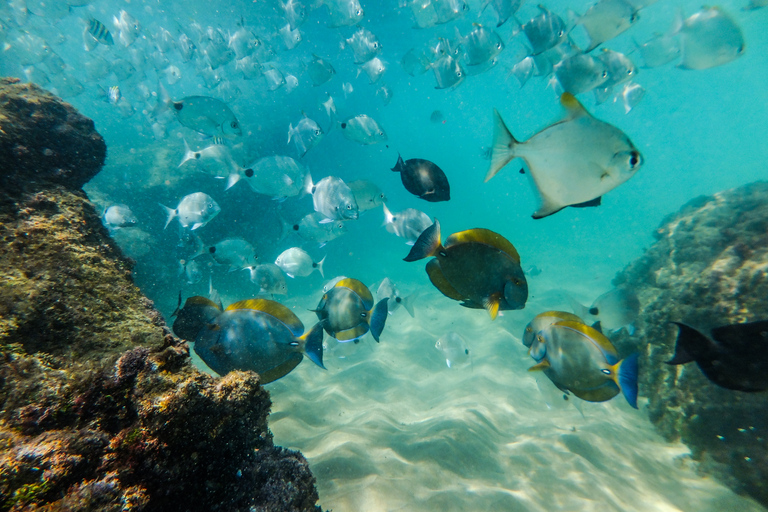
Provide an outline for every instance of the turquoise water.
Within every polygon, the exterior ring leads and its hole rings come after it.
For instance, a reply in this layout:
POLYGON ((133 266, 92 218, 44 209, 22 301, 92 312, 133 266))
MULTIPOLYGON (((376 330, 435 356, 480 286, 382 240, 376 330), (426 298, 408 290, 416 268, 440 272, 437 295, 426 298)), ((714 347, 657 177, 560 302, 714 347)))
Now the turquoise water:
MULTIPOLYGON (((303 450, 317 476, 323 507, 338 510, 593 510, 688 510, 761 509, 697 473, 681 445, 668 445, 657 437, 642 411, 631 411, 621 398, 602 404, 583 404, 583 410, 553 404, 550 387, 524 372, 531 362, 517 339, 528 321, 543 309, 567 308, 559 293, 566 290, 586 304, 610 288, 613 276, 652 243, 652 235, 662 218, 693 198, 764 178, 768 106, 764 92, 768 77, 768 9, 743 11, 746 0, 720 3, 744 31, 746 54, 727 65, 699 71, 677 69, 675 63, 639 71, 635 79, 647 92, 628 115, 619 101, 596 105, 591 92, 578 96, 589 112, 625 132, 645 157, 644 165, 634 178, 606 194, 599 208, 567 208, 545 219, 532 220, 537 201, 527 179, 512 163, 487 183, 482 183, 489 164, 480 154, 492 141, 492 108, 498 110, 518 139, 525 140, 563 115, 548 78, 533 78, 522 88, 509 71, 525 54, 522 35, 513 36, 512 20, 497 29, 506 45, 495 66, 449 90, 436 90, 432 71, 412 78, 399 65, 404 53, 433 39, 470 31, 474 22, 495 27, 496 13, 474 1, 459 19, 424 29, 414 28, 412 9, 403 2, 362 2, 366 13, 359 25, 329 28, 328 8, 308 9, 301 44, 288 51, 276 29, 286 23, 278 2, 134 2, 96 1, 69 9, 53 9, 36 1, 0 5, 6 47, 0 59, 0 74, 16 76, 43 71, 42 87, 62 89, 57 75, 18 39, 30 33, 43 38, 85 90, 64 98, 93 120, 110 148, 106 166, 85 189, 96 205, 129 204, 139 225, 114 232, 116 239, 136 262, 135 280, 168 319, 182 296, 207 295, 209 275, 225 305, 258 293, 245 271, 229 272, 201 256, 203 279, 191 285, 179 274, 178 223, 163 230, 165 214, 157 203, 173 207, 187 194, 203 190, 219 203, 222 213, 196 232, 206 245, 236 235, 253 243, 261 263, 271 262, 287 247, 303 246, 317 261, 325 255, 325 274, 288 279, 288 296, 280 298, 309 326, 324 283, 336 274, 354 277, 371 286, 389 276, 406 295, 419 292, 414 320, 401 309, 391 315, 379 345, 368 336, 360 343, 340 346, 326 336, 326 373, 305 361, 288 377, 269 385, 274 403, 272 426, 277 443, 303 450), (217 71, 241 93, 225 100, 243 126, 243 138, 227 142, 242 165, 275 153, 299 158, 292 143, 286 144, 288 128, 306 113, 327 131, 322 141, 301 159, 316 181, 327 175, 374 181, 386 194, 390 211, 417 208, 440 220, 444 235, 474 227, 490 228, 508 238, 520 253, 523 269, 534 264, 542 274, 528 277, 530 297, 525 310, 507 312, 493 323, 484 311, 463 309, 433 289, 422 264, 403 262, 410 247, 382 227, 383 213, 377 208, 346 224, 349 233, 321 248, 292 235, 282 238, 280 216, 292 223, 313 210, 310 196, 277 201, 253 193, 245 182, 225 191, 225 180, 178 165, 184 153, 183 139, 200 149, 210 143, 166 114, 164 136, 155 136, 147 114, 157 103, 160 82, 174 100, 193 95, 221 96, 221 91, 207 89, 194 62, 184 63, 178 50, 170 50, 161 66, 177 65, 182 78, 173 84, 155 66, 155 39, 161 26, 177 40, 182 31, 196 41, 194 24, 234 33, 241 22, 275 51, 265 61, 298 78, 298 87, 269 91, 263 78, 244 80, 232 60, 217 71), (393 168, 398 155, 435 161, 447 174, 452 192, 449 202, 427 203, 406 192, 393 168), (388 134, 387 142, 364 147, 344 138, 320 104, 332 95, 341 118, 364 113, 374 118, 388 134), (387 70, 374 85, 356 68, 351 50, 340 44, 362 26, 378 36, 387 70), (448 370, 433 344, 450 330, 467 337, 473 364, 448 370), (83 29, 90 16, 102 21, 115 37, 115 45, 83 50, 83 29), (112 20, 123 8, 141 23, 138 39, 128 47, 119 42, 112 20), (337 74, 327 83, 313 88, 304 68, 314 53, 332 62, 337 74), (119 58, 133 61, 136 73, 121 82, 111 72, 100 78, 88 77, 87 70, 119 58), (126 117, 100 91, 116 84, 135 113, 126 117), (387 106, 375 93, 384 84, 394 92, 387 106), (429 121, 434 110, 442 112, 444 124, 429 121), (345 96, 344 83, 355 89, 345 96)), ((679 10, 687 17, 702 7, 697 2, 662 0, 641 10, 638 23, 604 45, 642 64, 633 44, 667 31, 679 10)), ((565 18, 568 9, 583 14, 591 2, 553 1, 545 5, 565 18)), ((517 16, 523 22, 539 13, 533 3, 524 4, 517 16)))

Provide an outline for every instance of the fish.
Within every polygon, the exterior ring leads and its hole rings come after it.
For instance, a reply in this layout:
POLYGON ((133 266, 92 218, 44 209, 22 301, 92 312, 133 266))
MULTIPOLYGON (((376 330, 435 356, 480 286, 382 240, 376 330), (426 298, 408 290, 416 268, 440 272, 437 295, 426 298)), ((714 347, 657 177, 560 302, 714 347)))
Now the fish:
POLYGON ((445 174, 437 165, 430 161, 417 158, 404 161, 399 154, 398 159, 395 166, 391 170, 400 174, 401 181, 406 189, 412 194, 420 198, 430 202, 438 202, 450 200, 450 186, 447 178, 445 174))
POLYGON ((608 78, 608 71, 604 63, 588 54, 581 53, 567 57, 553 67, 556 79, 563 91, 570 93, 574 95, 590 91, 603 84, 608 78))
POLYGON ((538 7, 541 12, 538 15, 522 25, 521 29, 528 41, 532 50, 531 55, 535 56, 559 45, 568 39, 568 32, 566 24, 561 17, 546 8, 540 4, 538 7))
POLYGON ((458 38, 463 49, 462 60, 468 66, 475 66, 483 64, 495 58, 505 47, 501 37, 494 31, 486 28, 479 24, 475 24, 471 32, 464 36, 456 29, 458 38))
POLYGON ((107 92, 107 97, 108 101, 112 104, 116 104, 120 101, 121 97, 121 92, 119 86, 115 85, 114 86, 110 86, 107 92))
POLYGON ((677 66, 682 69, 693 70, 707 69, 729 63, 745 53, 745 43, 743 34, 737 23, 724 11, 717 7, 705 8, 684 20, 676 22, 677 26, 672 32, 680 35, 681 41, 682 61, 677 66))
POLYGON ((180 225, 185 228, 191 226, 191 230, 195 230, 205 225, 213 219, 221 210, 218 204, 213 198, 202 192, 197 192, 184 196, 175 210, 159 204, 168 214, 164 230, 174 218, 178 218, 180 225))
POLYGON ((319 223, 326 223, 335 220, 356 220, 359 216, 359 208, 352 191, 346 183, 338 177, 329 176, 322 179, 315 185, 310 178, 307 188, 307 192, 312 194, 314 207, 315 211, 326 217, 319 223))
POLYGON ((231 139, 242 136, 242 129, 240 124, 233 112, 225 103, 218 99, 206 96, 189 96, 177 101, 171 102, 172 110, 181 124, 186 127, 208 136, 219 136, 231 139))
POLYGON ((645 93, 645 89, 640 85, 636 83, 629 83, 625 85, 620 94, 622 98, 625 110, 625 113, 629 113, 641 100, 645 93))
POLYGON ((252 266, 257 258, 256 252, 253 246, 242 238, 236 237, 234 238, 226 238, 208 247, 207 251, 217 264, 229 267, 229 271, 233 271, 252 266))
POLYGON ((169 65, 162 73, 166 80, 169 85, 172 85, 178 82, 182 78, 181 71, 177 66, 173 65, 169 65))
POLYGON ((371 84, 376 83, 381 77, 386 70, 386 66, 383 61, 377 57, 373 57, 373 58, 364 63, 359 66, 358 76, 360 71, 365 72, 368 77, 371 84))
POLYGON ((391 101, 393 96, 393 92, 391 88, 386 85, 382 85, 381 87, 377 89, 375 93, 377 97, 381 100, 384 105, 388 105, 391 101))
POLYGON ((359 0, 323 0, 323 3, 328 7, 331 20, 328 26, 331 28, 336 28, 344 26, 350 26, 358 24, 363 19, 365 14, 359 0))
POLYGON ((322 102, 322 106, 324 107, 326 112, 330 119, 333 115, 337 114, 336 113, 336 108, 335 103, 332 96, 329 95, 327 100, 324 102, 322 102))
POLYGON ((642 57, 644 67, 651 68, 662 66, 680 57, 681 53, 680 45, 675 35, 669 34, 657 34, 643 44, 634 43, 642 57))
POLYGON ((419 237, 433 222, 427 214, 421 211, 411 208, 392 214, 384 203, 383 207, 385 218, 384 225, 387 231, 405 239, 408 245, 413 245, 419 237))
POLYGON ((696 329, 680 322, 672 322, 679 328, 673 358, 666 364, 679 365, 695 361, 707 379, 719 386, 727 389, 746 392, 756 392, 768 390, 768 321, 755 321, 755 322, 731 324, 717 327, 711 330, 711 338, 696 329))
POLYGON ((287 295, 287 284, 282 270, 276 265, 272 263, 267 263, 246 267, 250 272, 250 278, 251 282, 259 286, 259 294, 283 295, 287 295))
POLYGON ((586 206, 599 203, 601 196, 630 179, 643 164, 643 157, 627 136, 616 127, 592 117, 571 93, 564 93, 561 97, 561 104, 568 110, 565 119, 543 129, 525 142, 519 142, 512 136, 498 112, 494 110, 495 123, 491 164, 485 179, 486 182, 513 159, 519 157, 525 161, 541 200, 540 207, 532 214, 535 220, 551 215, 568 206, 586 206))
POLYGON ((322 359, 323 330, 319 323, 305 333, 303 324, 288 308, 277 302, 265 299, 250 299, 231 304, 219 315, 201 329, 195 340, 194 350, 211 369, 221 375, 237 370, 258 372, 262 385, 272 382, 290 373, 302 360, 304 355, 321 368, 325 369, 322 359))
POLYGON ((218 177, 226 177, 238 172, 240 167, 235 161, 228 146, 214 142, 208 146, 202 149, 194 151, 189 147, 188 143, 184 140, 185 153, 178 167, 181 167, 190 162, 194 163, 198 168, 218 177))
POLYGON ((758 9, 768 6, 768 0, 750 0, 750 2, 742 9, 746 11, 758 9))
POLYGON ((119 17, 115 16, 113 18, 113 24, 118 32, 118 41, 125 47, 131 46, 139 36, 141 32, 141 25, 136 19, 124 10, 119 11, 119 17))
POLYGON ((322 140, 324 133, 322 128, 314 121, 305 115, 294 128, 292 124, 289 124, 288 139, 288 144, 293 140, 296 147, 302 157, 311 149, 317 145, 322 140))
POLYGON ((331 63, 326 60, 319 57, 313 53, 312 56, 312 61, 307 66, 307 74, 308 74, 313 86, 317 87, 317 86, 322 85, 332 78, 336 73, 336 71, 331 64, 331 63))
POLYGON ((639 20, 638 9, 631 3, 625 0, 600 0, 581 16, 575 19, 574 25, 582 25, 590 39, 588 46, 584 51, 587 53, 624 32, 639 20))
POLYGON ((182 58, 182 61, 186 63, 192 60, 196 53, 197 47, 191 39, 185 33, 180 34, 178 43, 177 47, 182 58))
POLYGON ((412 0, 408 2, 412 12, 416 23, 414 28, 427 28, 432 27, 438 23, 438 18, 432 0, 412 0))
POLYGON ((87 32, 98 42, 105 45, 114 45, 114 41, 111 34, 104 24, 94 18, 90 18, 87 23, 87 32))
POLYGON ((343 221, 340 220, 332 222, 320 222, 326 218, 321 214, 316 211, 305 216, 296 224, 290 226, 291 230, 297 233, 303 240, 316 242, 321 248, 328 242, 337 238, 345 234, 347 229, 343 221))
POLYGON ((560 311, 546 311, 538 315, 526 325, 521 340, 523 345, 530 348, 537 335, 541 330, 550 325, 562 321, 570 321, 584 324, 584 321, 578 316, 571 313, 560 311))
POLYGON ((437 17, 437 24, 444 24, 464 16, 469 10, 469 5, 462 0, 431 0, 437 17))
POLYGON ((341 121, 339 125, 345 138, 363 145, 369 145, 383 142, 388 140, 386 133, 378 124, 374 119, 364 114, 360 114, 341 121))
POLYGON ((497 13, 498 21, 495 27, 499 27, 502 25, 519 10, 523 0, 491 0, 485 5, 491 5, 497 13))
POLYGON ((233 33, 235 34, 230 34, 228 40, 228 45, 235 53, 235 59, 239 60, 252 55, 257 48, 261 45, 261 40, 249 30, 244 27, 241 22, 240 28, 233 33))
POLYGON ((435 344, 435 348, 440 352, 445 361, 448 368, 458 368, 469 365, 471 362, 469 349, 466 340, 462 336, 455 332, 451 331, 438 339, 435 344))
POLYGON ((621 392, 631 407, 637 409, 638 379, 638 357, 637 352, 620 361, 615 348, 603 334, 591 327, 575 321, 559 321, 544 327, 535 337, 530 349, 530 354, 537 363, 528 371, 542 371, 561 391, 569 392, 586 401, 600 402, 609 400, 621 392))
POLYGON ((297 46, 302 42, 302 34, 299 28, 292 28, 291 24, 289 23, 284 26, 278 31, 282 38, 284 44, 287 50, 293 49, 297 46))
POLYGON ((439 221, 435 218, 435 222, 420 235, 404 261, 411 262, 434 256, 427 264, 426 270, 432 284, 447 297, 461 302, 462 306, 475 309, 485 309, 493 321, 497 316, 499 311, 523 309, 528 297, 528 285, 520 264, 520 257, 514 246, 502 236, 487 229, 477 228, 455 233, 449 237, 444 246, 441 242, 439 221))
POLYGON ((411 48, 402 58, 400 62, 401 66, 405 72, 411 76, 417 76, 425 73, 430 69, 431 64, 428 58, 421 52, 417 52, 415 49, 411 48))
POLYGON ((588 324, 599 322, 602 329, 611 332, 626 327, 630 335, 634 332, 633 324, 639 315, 640 303, 636 294, 631 290, 619 286, 602 294, 588 307, 584 306, 569 296, 569 301, 575 314, 585 319, 588 324))
POLYGON ((603 48, 596 57, 601 62, 604 64, 608 77, 595 90, 596 103, 601 103, 611 96, 614 87, 621 84, 632 80, 636 73, 636 68, 630 59, 624 54, 603 48))
POLYGON ((123 204, 114 204, 105 209, 102 218, 104 224, 108 229, 113 230, 122 228, 135 226, 138 222, 138 220, 129 207, 123 204))
POLYGON ((377 37, 371 32, 364 28, 361 28, 345 41, 353 51, 355 64, 361 64, 369 61, 378 55, 381 51, 381 45, 377 37))
POLYGON ((291 74, 289 74, 284 77, 286 84, 285 82, 286 91, 287 93, 291 93, 299 84, 298 78, 291 74))
POLYGON ((153 40, 156 46, 161 53, 167 53, 175 49, 176 45, 176 41, 172 35, 169 31, 161 27, 159 27, 155 33, 153 40))
POLYGON ((345 82, 342 86, 343 91, 344 93, 344 97, 346 98, 354 92, 354 89, 351 83, 347 82, 345 82))
POLYGON ((195 260, 188 261, 183 259, 179 260, 179 276, 183 275, 186 279, 187 284, 195 284, 201 281, 203 276, 199 263, 195 260))
POLYGON ((310 255, 305 251, 298 247, 292 247, 282 252, 276 259, 274 263, 291 278, 298 276, 303 277, 309 276, 312 272, 316 270, 324 277, 323 266, 325 260, 325 256, 318 262, 314 262, 310 255))
POLYGON ((305 22, 307 14, 305 5, 298 0, 288 0, 284 3, 280 4, 284 12, 286 20, 287 20, 292 28, 297 28, 305 22))
POLYGON ((185 302, 183 307, 181 307, 181 294, 179 294, 179 306, 172 315, 176 317, 173 323, 172 329, 175 335, 180 338, 189 341, 195 341, 200 330, 219 316, 222 312, 221 304, 209 298, 201 296, 196 296, 188 297, 185 302))
MULTIPOLYGON (((278 69, 271 65, 269 69, 265 68, 262 75, 265 79, 267 86, 270 91, 274 91, 282 87, 285 83, 285 79, 283 73, 278 69)), ((289 143, 290 141, 290 130, 289 132, 289 143)))
POLYGON ((437 85, 434 87, 438 89, 456 88, 465 78, 465 73, 458 61, 449 55, 444 55, 431 65, 437 85))
POLYGON ((347 184, 353 192, 355 200, 358 205, 358 210, 361 212, 373 209, 387 202, 386 196, 377 185, 367 180, 356 180, 347 184))
POLYGON ((325 292, 314 311, 327 333, 341 342, 356 341, 370 331, 376 342, 380 342, 380 336, 386 324, 388 298, 384 298, 374 305, 373 297, 369 289, 361 281, 351 278, 339 280, 329 291, 325 292))
POLYGON ((324 285, 322 290, 325 294, 339 282, 345 279, 347 279, 347 276, 338 276, 330 280, 324 285))
POLYGON ((255 193, 267 195, 279 201, 289 197, 294 197, 304 193, 311 182, 310 172, 301 164, 289 156, 271 155, 257 160, 251 163, 238 174, 230 176, 227 184, 228 188, 240 179, 244 179, 255 193))
POLYGON ((415 295, 410 295, 406 297, 402 297, 399 290, 391 280, 389 277, 385 277, 377 289, 376 295, 378 299, 388 298, 388 310, 390 314, 397 310, 401 305, 413 319, 414 316, 413 301, 415 295))

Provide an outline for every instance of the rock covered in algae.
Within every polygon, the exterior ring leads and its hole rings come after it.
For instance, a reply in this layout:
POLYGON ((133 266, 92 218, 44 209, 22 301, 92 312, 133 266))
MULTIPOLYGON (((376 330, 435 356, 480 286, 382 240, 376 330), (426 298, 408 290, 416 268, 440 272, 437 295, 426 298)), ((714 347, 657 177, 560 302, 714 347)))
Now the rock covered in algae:
POLYGON ((172 336, 158 312, 132 283, 130 265, 109 238, 93 208, 79 187, 102 166, 106 150, 92 123, 49 94, 33 86, 2 80, 0 84, 0 204, 0 459, 0 511, 35 510, 165 511, 169 510, 280 511, 319 510, 314 480, 302 455, 273 445, 266 421, 271 401, 254 373, 237 372, 219 379, 200 373, 190 365, 188 346, 172 336), (72 152, 54 149, 53 161, 34 143, 66 136, 72 152), (18 148, 17 155, 8 155, 6 148, 18 148))
POLYGON ((768 182, 757 182, 739 188, 692 200, 677 213, 664 220, 655 234, 656 241, 645 254, 617 276, 613 284, 627 286, 637 291, 643 308, 634 336, 617 339, 617 345, 634 344, 644 350, 640 373, 641 395, 648 397, 650 418, 662 434, 671 440, 680 439, 690 447, 694 457, 702 462, 701 467, 715 475, 738 492, 748 494, 768 506, 768 392, 747 393, 723 389, 711 383, 693 362, 679 367, 663 364, 672 358, 677 332, 671 321, 683 322, 707 333, 715 326, 768 319, 768 182))

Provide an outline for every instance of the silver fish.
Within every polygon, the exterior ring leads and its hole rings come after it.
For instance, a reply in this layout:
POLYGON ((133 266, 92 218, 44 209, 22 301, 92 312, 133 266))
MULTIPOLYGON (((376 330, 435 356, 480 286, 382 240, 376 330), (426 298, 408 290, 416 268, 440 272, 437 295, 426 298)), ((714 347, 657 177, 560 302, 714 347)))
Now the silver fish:
POLYGON ((504 44, 499 35, 494 31, 486 28, 481 25, 475 25, 472 31, 464 36, 457 32, 459 37, 460 44, 464 48, 463 61, 467 66, 475 66, 483 64, 492 60, 504 49, 504 44))
POLYGON ((292 124, 289 124, 288 137, 288 144, 293 140, 301 158, 305 155, 309 149, 313 148, 322 140, 324 133, 321 127, 314 121, 305 115, 297 124, 294 128, 292 124))
POLYGON ((422 52, 418 52, 412 48, 404 55, 400 62, 401 66, 406 73, 412 76, 415 76, 423 74, 430 68, 430 61, 422 52))
POLYGON ((440 352, 445 361, 448 368, 458 368, 466 366, 471 363, 470 351, 466 341, 462 336, 455 332, 450 332, 437 340, 434 347, 440 352))
POLYGON ((226 238, 208 247, 208 254, 220 265, 227 266, 230 272, 252 266, 257 258, 256 252, 253 246, 248 242, 242 238, 237 237, 235 238, 226 238))
POLYGON ((255 79, 262 75, 262 66, 254 57, 250 55, 236 61, 235 68, 241 71, 244 79, 249 80, 255 79))
POLYGON ((590 91, 604 83, 608 78, 608 72, 604 63, 588 54, 577 54, 566 58, 554 66, 554 73, 557 81, 564 91, 575 95, 590 91))
POLYGON ((392 89, 387 86, 388 85, 384 85, 378 89, 375 94, 379 98, 380 98, 384 105, 388 105, 392 99, 393 93, 392 89))
POLYGON ((490 0, 489 4, 492 6, 497 13, 498 17, 497 27, 502 25, 512 16, 518 11, 522 3, 522 0, 490 0))
POLYGON ((179 37, 178 45, 177 47, 184 63, 189 62, 194 56, 197 48, 193 41, 186 34, 182 33, 179 37))
POLYGON ((406 297, 402 297, 401 293, 395 284, 391 281, 389 277, 385 277, 377 289, 376 295, 378 300, 388 298, 388 309, 390 313, 396 311, 402 305, 411 317, 414 317, 413 301, 414 295, 410 295, 406 297))
POLYGON ((679 29, 683 58, 678 68, 700 70, 722 65, 732 61, 741 56, 745 50, 745 42, 741 29, 731 17, 718 7, 703 9, 683 21, 679 29))
POLYGON ((259 294, 287 295, 287 286, 284 274, 278 266, 272 263, 267 263, 250 267, 250 280, 259 287, 259 294))
POLYGON ((522 25, 522 30, 531 45, 532 51, 531 55, 538 55, 556 46, 568 39, 567 26, 560 16, 539 5, 540 14, 522 25))
POLYGON ((658 34, 644 43, 636 45, 642 57, 644 67, 649 68, 658 67, 668 63, 678 58, 681 53, 680 45, 676 37, 672 34, 658 34))
POLYGON ((462 0, 431 0, 437 17, 437 24, 444 24, 464 16, 469 10, 469 5, 462 0))
POLYGON ((603 43, 612 39, 630 28, 639 18, 638 11, 636 7, 626 0, 600 0, 580 17, 576 19, 575 24, 583 26, 591 40, 584 52, 589 52, 603 43))
POLYGON ((285 79, 283 73, 278 69, 272 66, 269 68, 263 70, 263 75, 266 81, 268 89, 272 91, 277 90, 285 84, 285 79))
POLYGON ((390 211, 384 203, 383 207, 385 218, 385 227, 389 232, 406 239, 407 245, 413 245, 425 229, 432 225, 432 221, 429 216, 425 213, 415 209, 409 208, 394 214, 390 211))
POLYGON ((296 276, 307 277, 316 269, 324 278, 323 267, 325 256, 318 262, 314 262, 310 255, 305 251, 298 247, 293 247, 284 251, 276 258, 275 263, 278 267, 290 277, 293 278, 296 276))
POLYGON ((385 131, 378 125, 374 119, 364 114, 360 114, 339 123, 343 135, 348 139, 363 145, 369 145, 374 144, 388 140, 385 131))
POLYGON ((212 175, 218 177, 226 177, 238 172, 240 168, 235 161, 228 146, 222 144, 214 143, 204 148, 193 151, 184 139, 185 152, 184 156, 178 167, 181 167, 191 162, 199 169, 212 175))
POLYGON ((336 72, 332 65, 327 60, 323 59, 315 54, 312 54, 313 59, 307 66, 306 70, 309 75, 312 82, 313 86, 319 86, 329 81, 336 73, 336 72))
POLYGON ((621 91, 621 95, 625 109, 625 113, 629 113, 641 100, 645 93, 645 89, 640 85, 636 83, 627 83, 621 91))
POLYGON ((204 96, 190 96, 172 103, 172 110, 181 124, 195 131, 211 136, 220 136, 230 138, 242 136, 242 130, 239 122, 229 107, 222 101, 212 97, 204 96))
POLYGON ((102 218, 105 226, 110 230, 134 226, 139 222, 129 207, 123 204, 117 204, 108 207, 105 211, 102 218))
POLYGON ((284 12, 286 20, 287 20, 292 28, 297 28, 305 22, 307 14, 306 11, 306 7, 298 0, 288 0, 284 3, 280 3, 284 12))
POLYGON ((604 64, 608 76, 605 81, 598 86, 595 90, 595 97, 598 104, 609 98, 612 93, 615 86, 629 81, 633 79, 636 73, 636 68, 630 59, 624 54, 603 48, 595 57, 604 64))
POLYGON ((189 227, 193 230, 200 228, 212 220, 221 210, 219 206, 213 198, 202 192, 197 192, 184 196, 175 210, 160 204, 167 214, 167 219, 164 230, 174 218, 178 218, 180 224, 185 228, 189 227))
POLYGON ((257 37, 249 30, 242 26, 234 33, 229 36, 228 45, 235 53, 235 58, 239 60, 249 56, 258 48, 261 43, 258 37, 257 37))
POLYGON ((307 191, 311 193, 313 197, 313 202, 315 211, 323 215, 325 219, 319 222, 326 223, 335 220, 356 220, 359 216, 359 209, 352 191, 346 183, 338 177, 329 176, 322 179, 315 185, 309 180, 307 191))
POLYGON ((275 155, 259 159, 251 164, 235 176, 230 176, 228 183, 228 188, 239 179, 244 179, 254 192, 266 195, 278 200, 296 196, 305 191, 311 182, 311 177, 307 169, 293 158, 286 156, 275 155))
POLYGON ((324 285, 322 290, 324 294, 325 293, 326 293, 331 289, 339 282, 348 278, 345 276, 338 276, 330 280, 324 285))
POLYGON ((455 88, 465 79, 465 73, 458 61, 449 55, 445 55, 431 65, 435 78, 437 84, 435 88, 438 89, 455 88))
POLYGON ((631 335, 634 331, 633 323, 639 315, 640 303, 636 294, 631 290, 623 288, 614 288, 598 297, 589 307, 584 306, 571 297, 568 298, 575 313, 589 324, 599 322, 602 329, 608 333, 626 327, 631 335))
POLYGON ((349 38, 345 40, 350 47, 355 55, 355 64, 361 64, 369 61, 378 55, 381 50, 381 45, 377 37, 365 28, 361 28, 349 38))
POLYGON ((353 193, 360 212, 370 210, 386 203, 387 197, 376 184, 366 180, 356 180, 349 183, 348 184, 353 193))
POLYGON ((386 70, 386 67, 383 61, 381 61, 378 57, 374 57, 360 66, 360 70, 364 71, 369 78, 371 84, 377 82, 386 70))
POLYGON ((314 212, 304 216, 298 223, 290 226, 286 226, 285 232, 292 231, 297 233, 302 239, 318 243, 319 247, 323 247, 326 243, 343 235, 347 232, 344 222, 340 220, 331 222, 322 222, 325 218, 322 214, 314 212))
POLYGON ((331 20, 328 26, 332 28, 355 25, 359 23, 364 17, 364 11, 359 0, 324 0, 324 4, 328 7, 331 20))
POLYGON ((552 214, 567 206, 574 205, 597 205, 600 197, 631 178, 642 165, 643 157, 625 134, 615 127, 591 116, 571 93, 564 93, 561 97, 561 104, 567 109, 567 116, 562 120, 542 130, 523 143, 517 141, 509 131, 497 111, 493 111, 495 120, 492 160, 485 181, 490 180, 502 167, 518 156, 525 161, 541 200, 541 205, 533 214, 533 218, 541 218, 552 214))
POLYGON ((127 47, 132 45, 136 40, 140 34, 141 30, 141 26, 137 20, 124 10, 120 10, 119 17, 113 17, 113 23, 118 31, 118 39, 123 46, 127 47))
POLYGON ((290 23, 282 27, 278 31, 281 36, 286 49, 290 50, 294 48, 299 45, 302 41, 302 36, 301 32, 299 28, 292 28, 290 23))
POLYGON ((179 276, 184 276, 188 285, 195 284, 201 281, 203 277, 203 273, 199 263, 195 260, 188 261, 183 259, 179 261, 179 276))

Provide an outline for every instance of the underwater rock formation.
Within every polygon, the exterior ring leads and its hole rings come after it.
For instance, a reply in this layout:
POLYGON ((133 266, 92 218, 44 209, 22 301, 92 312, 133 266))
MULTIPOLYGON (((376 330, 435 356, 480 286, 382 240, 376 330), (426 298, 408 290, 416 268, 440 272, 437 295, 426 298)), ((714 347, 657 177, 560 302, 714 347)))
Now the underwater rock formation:
POLYGON ((187 344, 172 336, 160 315, 132 282, 130 262, 118 250, 80 187, 99 171, 107 149, 91 121, 40 88, 6 79, 0 81, 0 336, 0 511, 43 509, 47 510, 154 511, 183 510, 316 511, 318 496, 306 461, 300 454, 274 446, 266 423, 271 401, 255 373, 235 372, 219 379, 201 373, 191 366, 187 344))
POLYGON ((677 329, 670 321, 683 322, 706 333, 714 326, 768 319, 768 182, 757 182, 739 188, 692 200, 678 212, 665 219, 655 234, 656 241, 641 258, 631 264, 616 277, 614 283, 636 290, 643 306, 634 336, 621 335, 616 344, 628 350, 632 344, 641 349, 641 395, 648 397, 650 419, 664 436, 671 440, 679 439, 689 446, 695 459, 701 461, 700 467, 714 475, 739 493, 748 494, 768 506, 768 392, 752 393, 733 391, 716 386, 707 379, 695 363, 678 366, 665 365, 674 352, 677 329))

